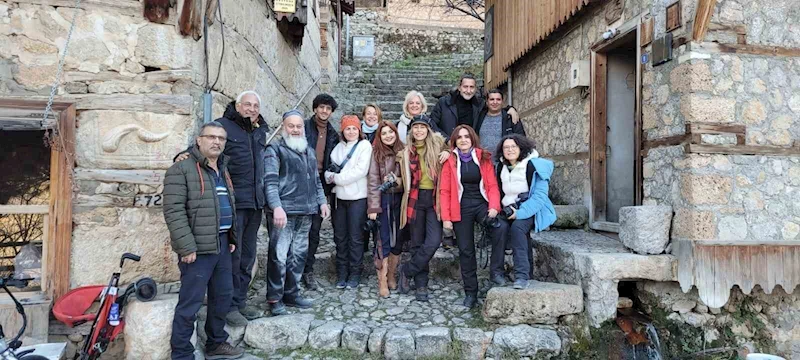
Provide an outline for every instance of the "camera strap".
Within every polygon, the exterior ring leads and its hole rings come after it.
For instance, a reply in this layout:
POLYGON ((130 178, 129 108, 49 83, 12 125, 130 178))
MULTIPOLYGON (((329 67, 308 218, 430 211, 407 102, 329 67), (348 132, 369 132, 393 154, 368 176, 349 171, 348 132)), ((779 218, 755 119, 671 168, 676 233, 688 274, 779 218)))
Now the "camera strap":
POLYGON ((351 149, 346 157, 343 161, 339 166, 339 167, 343 169, 346 164, 351 158, 355 150, 358 146, 360 144, 361 140, 359 140, 351 149))

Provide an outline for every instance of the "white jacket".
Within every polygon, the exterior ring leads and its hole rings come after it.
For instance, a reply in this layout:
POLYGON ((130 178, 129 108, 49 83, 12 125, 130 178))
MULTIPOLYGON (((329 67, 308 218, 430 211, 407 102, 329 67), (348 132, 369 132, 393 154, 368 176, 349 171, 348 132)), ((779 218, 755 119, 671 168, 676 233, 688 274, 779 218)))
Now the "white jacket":
POLYGON ((346 143, 344 142, 339 142, 332 151, 330 157, 331 161, 337 164, 341 164, 347 156, 353 146, 356 146, 354 153, 344 166, 340 173, 334 174, 326 171, 325 176, 326 180, 331 175, 333 175, 334 192, 337 199, 344 200, 353 200, 366 199, 367 195, 368 184, 367 177, 372 155, 372 147, 368 140, 360 140, 346 143))

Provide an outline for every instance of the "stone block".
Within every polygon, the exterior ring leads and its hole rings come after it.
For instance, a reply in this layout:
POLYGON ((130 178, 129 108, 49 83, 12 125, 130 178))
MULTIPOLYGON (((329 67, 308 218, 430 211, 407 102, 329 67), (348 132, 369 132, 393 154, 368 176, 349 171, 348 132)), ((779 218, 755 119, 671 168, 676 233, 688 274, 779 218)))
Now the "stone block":
POLYGON ((696 205, 723 205, 728 203, 730 194, 732 191, 733 178, 716 175, 706 175, 682 174, 680 181, 681 194, 688 203, 696 205))
POLYGON ((145 302, 133 301, 126 306, 124 335, 125 339, 125 358, 131 360, 162 360, 170 359, 171 350, 170 341, 174 311, 178 301, 178 295, 160 296, 153 301, 145 302))
POLYGON ((555 205, 555 207, 557 218, 556 222, 551 226, 555 228, 570 229, 583 229, 588 222, 589 215, 588 210, 585 205, 555 205))
POLYGON ((709 66, 706 62, 694 62, 692 63, 684 63, 674 69, 670 72, 670 82, 674 91, 681 93, 706 92, 712 91, 713 87, 713 80, 709 66))
POLYGON ((71 247, 70 278, 71 287, 106 283, 110 274, 117 270, 120 256, 127 251, 141 256, 141 262, 127 262, 121 276, 121 283, 127 283, 142 276, 149 276, 159 283, 179 281, 179 272, 176 261, 176 256, 171 248, 169 234, 164 222, 162 210, 158 208, 151 209, 139 208, 123 208, 112 212, 103 214, 114 217, 116 222, 112 227, 97 223, 80 225, 74 227, 71 247))
POLYGON ((363 353, 367 351, 367 345, 372 331, 367 325, 355 323, 357 324, 350 324, 343 328, 341 343, 342 348, 354 351, 358 353, 363 353))
POLYGON ((494 333, 492 344, 486 355, 495 358, 508 358, 509 356, 526 357, 541 359, 549 359, 560 354, 561 350, 561 340, 555 330, 538 328, 527 325, 517 325, 515 326, 498 328, 494 333))
POLYGON ((174 26, 150 23, 146 23, 146 25, 139 28, 137 33, 138 39, 135 50, 135 55, 141 65, 146 66, 160 68, 164 70, 188 68, 191 63, 193 40, 189 37, 184 37, 179 34, 174 26))
POLYGON ((327 350, 337 349, 341 343, 342 331, 344 327, 344 323, 339 321, 331 321, 315 328, 309 332, 308 343, 311 348, 327 350))
POLYGON ((583 292, 580 286, 534 281, 530 281, 526 289, 514 289, 510 287, 494 287, 488 291, 483 309, 483 317, 486 322, 508 325, 527 324, 555 324, 560 316, 579 313, 583 311, 583 292))
POLYGON ((676 211, 673 221, 673 229, 672 233, 674 238, 692 240, 705 240, 714 239, 716 236, 715 227, 716 229, 716 219, 714 213, 707 211, 700 211, 685 209, 681 209, 676 211))
POLYGON ((194 128, 191 116, 174 114, 159 114, 144 112, 134 112, 110 110, 94 110, 81 113, 78 120, 81 126, 76 131, 76 160, 79 167, 101 169, 166 169, 171 166, 173 157, 190 143, 194 128))
POLYGON ((620 230, 619 235, 620 239, 625 246, 634 251, 641 254, 658 254, 663 253, 669 241, 670 229, 672 217, 672 210, 671 206, 630 206, 620 208, 619 212, 620 230))
POLYGON ((386 333, 384 341, 384 358, 388 360, 411 360, 415 359, 415 340, 411 331, 403 328, 393 328, 386 333))
POLYGON ((724 123, 730 123, 736 121, 736 100, 720 97, 713 97, 709 98, 696 94, 689 94, 682 96, 681 101, 680 110, 687 122, 701 122, 724 123))
POLYGON ((371 353, 379 354, 383 353, 385 337, 389 329, 383 328, 375 328, 369 336, 368 345, 368 351, 371 353))
POLYGON ((414 335, 416 345, 416 354, 417 358, 431 358, 444 357, 448 355, 450 351, 451 339, 449 328, 443 327, 428 327, 415 330, 414 335))
POLYGON ((265 318, 261 318, 250 322, 245 333, 244 341, 248 346, 271 353, 281 349, 295 350, 303 347, 308 338, 310 325, 314 319, 314 315, 310 314, 294 314, 265 318))
POLYGON ((457 328, 453 330, 453 339, 460 344, 461 353, 456 355, 465 360, 481 360, 485 358, 486 352, 492 341, 492 332, 484 332, 483 330, 471 328, 457 328))

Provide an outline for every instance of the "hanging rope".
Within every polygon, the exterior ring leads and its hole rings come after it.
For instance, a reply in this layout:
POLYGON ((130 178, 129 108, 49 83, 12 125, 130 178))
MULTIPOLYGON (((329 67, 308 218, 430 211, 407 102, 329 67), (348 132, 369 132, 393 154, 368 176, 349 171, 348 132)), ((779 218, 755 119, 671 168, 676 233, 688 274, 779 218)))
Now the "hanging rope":
MULTIPOLYGON (((45 123, 52 109, 55 95, 61 82, 61 78, 72 35, 75 27, 80 4, 82 0, 76 0, 74 8, 73 16, 70 27, 64 47, 64 51, 59 60, 55 80, 52 86, 48 101, 43 115, 42 122, 45 123)), ((49 132, 45 132, 45 142, 49 145, 52 140, 50 139, 49 132)), ((61 142, 61 147, 62 151, 66 151, 67 147, 65 146, 63 137, 59 137, 61 142)), ((60 128, 61 124, 57 120, 55 130, 57 136, 60 132, 60 128)))

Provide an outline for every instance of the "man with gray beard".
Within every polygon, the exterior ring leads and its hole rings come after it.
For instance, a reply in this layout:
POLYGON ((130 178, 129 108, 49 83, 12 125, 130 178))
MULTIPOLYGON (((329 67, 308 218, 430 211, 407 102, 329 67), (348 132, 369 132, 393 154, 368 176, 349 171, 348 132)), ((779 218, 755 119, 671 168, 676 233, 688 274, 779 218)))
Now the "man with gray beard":
POLYGON ((317 161, 314 149, 309 147, 304 131, 303 114, 297 110, 291 110, 283 114, 281 139, 267 147, 264 158, 265 176, 264 180, 267 203, 267 220, 270 239, 267 278, 267 299, 272 315, 282 315, 286 313, 286 306, 302 308, 311 308, 311 302, 300 295, 299 284, 304 269, 308 248, 308 238, 312 220, 312 215, 319 214, 326 219, 330 212, 317 170, 317 161))

